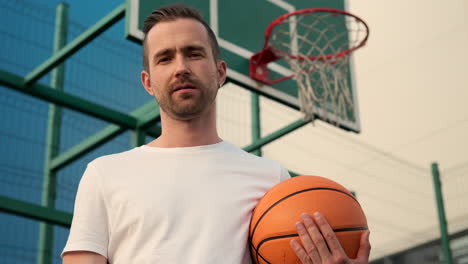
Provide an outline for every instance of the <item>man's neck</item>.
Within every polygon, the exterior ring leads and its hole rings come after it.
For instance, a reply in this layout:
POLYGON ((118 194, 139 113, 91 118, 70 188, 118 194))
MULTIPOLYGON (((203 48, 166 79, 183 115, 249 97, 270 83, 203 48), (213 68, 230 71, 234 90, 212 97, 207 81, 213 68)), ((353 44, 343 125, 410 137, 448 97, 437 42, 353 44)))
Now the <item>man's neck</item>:
POLYGON ((161 118, 161 126, 162 124, 161 136, 148 144, 148 146, 155 147, 169 148, 180 147, 189 147, 214 144, 221 142, 222 140, 218 135, 216 125, 216 113, 214 112, 189 120, 176 120, 169 117, 166 114, 162 113, 161 118))

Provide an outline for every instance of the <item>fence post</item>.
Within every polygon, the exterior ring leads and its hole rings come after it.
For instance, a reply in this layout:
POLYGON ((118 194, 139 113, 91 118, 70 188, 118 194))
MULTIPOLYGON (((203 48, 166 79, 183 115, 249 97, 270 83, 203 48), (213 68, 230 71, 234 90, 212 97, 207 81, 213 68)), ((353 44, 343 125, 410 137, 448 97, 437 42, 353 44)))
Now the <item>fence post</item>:
MULTIPOLYGON (((59 154, 61 121, 62 111, 61 107, 51 103, 49 104, 48 125, 45 156, 44 174, 41 205, 50 208, 55 208, 56 192, 56 171, 51 169, 51 161, 59 154)), ((53 249, 53 225, 41 221, 39 229, 38 255, 37 264, 53 263, 52 253, 53 249)), ((55 31, 54 40, 54 48, 53 52, 57 53, 66 43, 68 27, 68 5, 64 3, 60 3, 56 9, 55 31)), ((64 63, 58 65, 55 69, 51 71, 51 79, 50 84, 52 88, 63 92, 64 80, 64 63)))
POLYGON ((446 219, 443 199, 442 190, 442 185, 440 180, 439 173, 438 165, 435 161, 432 165, 432 170, 433 180, 435 191, 435 196, 437 205, 439 222, 441 237, 441 245, 443 256, 443 262, 446 264, 451 264, 453 263, 452 259, 452 255, 448 233, 447 223, 446 219))

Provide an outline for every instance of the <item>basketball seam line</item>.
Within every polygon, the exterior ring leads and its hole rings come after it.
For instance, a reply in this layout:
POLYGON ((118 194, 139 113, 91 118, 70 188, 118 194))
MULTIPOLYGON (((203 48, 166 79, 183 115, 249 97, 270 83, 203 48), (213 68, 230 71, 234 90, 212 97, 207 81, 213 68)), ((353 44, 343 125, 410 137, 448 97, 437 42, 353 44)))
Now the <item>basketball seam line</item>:
MULTIPOLYGON (((258 252, 262 244, 270 240, 282 238, 291 237, 298 237, 298 234, 287 234, 289 235, 284 235, 272 237, 267 238, 263 240, 259 243, 257 252, 257 256, 260 256, 263 260, 269 264, 272 264, 267 260, 258 252)), ((257 261, 258 263, 258 259, 257 257, 257 261)))
MULTIPOLYGON (((258 252, 263 244, 271 240, 279 239, 284 238, 293 237, 297 237, 300 235, 296 234, 286 234, 288 235, 283 235, 279 236, 269 237, 260 241, 260 242, 256 251, 257 251, 257 255, 261 257, 265 262, 269 263, 271 263, 267 260, 258 252)), ((368 230, 368 228, 366 227, 355 227, 353 228, 349 228, 333 229, 334 232, 342 232, 353 231, 368 230)))
POLYGON ((333 188, 321 187, 317 187, 319 188, 310 188, 301 190, 288 195, 284 197, 277 201, 268 208, 260 217, 255 225, 251 235, 249 235, 249 240, 252 246, 258 255, 258 248, 253 247, 252 238, 258 225, 261 221, 264 216, 276 205, 290 197, 303 192, 317 190, 327 190, 339 192, 346 195, 350 197, 360 205, 358 201, 357 201, 355 197, 341 190, 340 190, 333 188))
POLYGON ((255 232, 258 225, 258 224, 265 215, 275 206, 286 199, 297 194, 308 191, 317 190, 327 190, 336 191, 344 194, 350 197, 357 202, 359 206, 360 206, 359 202, 355 199, 355 197, 343 191, 337 189, 324 187, 317 187, 319 188, 314 188, 304 189, 290 194, 284 197, 277 201, 268 208, 262 215, 258 220, 252 232, 252 237, 255 232))
POLYGON ((337 232, 344 232, 353 231, 368 230, 368 227, 366 226, 362 226, 364 227, 360 227, 346 228, 334 229, 332 230, 336 233, 337 232))

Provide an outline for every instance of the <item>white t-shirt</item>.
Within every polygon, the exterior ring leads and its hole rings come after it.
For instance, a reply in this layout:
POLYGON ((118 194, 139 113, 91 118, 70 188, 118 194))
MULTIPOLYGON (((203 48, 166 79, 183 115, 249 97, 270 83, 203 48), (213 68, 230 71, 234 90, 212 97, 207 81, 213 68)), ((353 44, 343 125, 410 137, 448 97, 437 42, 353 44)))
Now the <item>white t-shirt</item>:
POLYGON ((80 182, 75 203, 74 215, 68 240, 63 252, 82 250, 95 252, 108 258, 109 262, 115 264, 143 263, 184 264, 242 264, 251 263, 248 245, 248 230, 252 211, 261 197, 273 186, 281 181, 290 177, 288 171, 277 163, 248 153, 225 141, 215 144, 202 146, 178 148, 158 148, 143 146, 121 153, 98 158, 89 164, 80 182))

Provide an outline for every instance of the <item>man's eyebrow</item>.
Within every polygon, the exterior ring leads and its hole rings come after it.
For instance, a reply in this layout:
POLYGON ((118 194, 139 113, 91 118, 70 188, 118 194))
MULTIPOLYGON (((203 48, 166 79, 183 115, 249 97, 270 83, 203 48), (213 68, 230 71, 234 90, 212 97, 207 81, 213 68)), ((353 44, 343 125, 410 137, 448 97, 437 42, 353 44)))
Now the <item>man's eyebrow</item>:
POLYGON ((181 49, 185 52, 195 51, 199 51, 206 52, 206 48, 204 46, 198 45, 189 45, 184 47, 181 49))
POLYGON ((154 62, 157 58, 164 56, 172 54, 174 52, 173 49, 167 48, 168 49, 164 49, 159 51, 154 54, 153 58, 154 62))
MULTIPOLYGON (((158 58, 161 57, 173 54, 175 52, 174 49, 170 48, 166 48, 168 49, 163 49, 157 52, 153 55, 153 61, 157 61, 158 58)), ((204 53, 206 53, 206 49, 204 46, 198 45, 188 45, 184 47, 183 46, 182 51, 185 52, 200 51, 204 53)))

